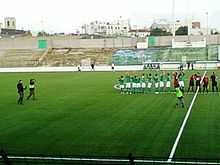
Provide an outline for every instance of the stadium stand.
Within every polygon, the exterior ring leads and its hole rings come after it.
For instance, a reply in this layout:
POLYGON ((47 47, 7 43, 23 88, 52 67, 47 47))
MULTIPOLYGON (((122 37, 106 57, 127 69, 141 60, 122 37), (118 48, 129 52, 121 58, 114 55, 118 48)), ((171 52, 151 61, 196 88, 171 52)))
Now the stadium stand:
POLYGON ((35 49, 11 49, 7 50, 1 50, 0 53, 0 67, 23 67, 36 66, 38 65, 38 61, 40 57, 41 57, 45 50, 35 49))
POLYGON ((53 49, 47 54, 47 58, 45 59, 48 66, 76 66, 82 64, 82 60, 86 60, 85 59, 89 60, 89 63, 95 63, 95 65, 107 65, 111 64, 111 59, 113 51, 112 49, 53 49))

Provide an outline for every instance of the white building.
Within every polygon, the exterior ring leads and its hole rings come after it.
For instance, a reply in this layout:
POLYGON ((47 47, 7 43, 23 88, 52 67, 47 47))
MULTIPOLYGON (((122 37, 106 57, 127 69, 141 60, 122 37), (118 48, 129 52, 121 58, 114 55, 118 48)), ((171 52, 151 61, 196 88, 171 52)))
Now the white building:
MULTIPOLYGON (((162 29, 167 32, 172 32, 173 27, 173 23, 168 21, 169 20, 163 19, 157 19, 155 20, 154 21, 152 25, 151 24, 151 29, 155 29, 157 28, 162 29)), ((181 27, 188 26, 188 25, 187 21, 184 21, 176 20, 175 25, 175 30, 177 30, 181 27)))
POLYGON ((146 29, 131 29, 129 32, 129 36, 132 37, 145 38, 149 36, 150 36, 150 30, 146 29))
POLYGON ((6 17, 5 19, 4 17, 5 29, 11 29, 15 30, 16 28, 16 18, 14 17, 6 17))
POLYGON ((112 22, 96 21, 92 22, 89 24, 84 25, 82 28, 82 34, 97 35, 95 34, 99 35, 116 36, 120 35, 125 36, 127 36, 130 29, 130 21, 128 20, 122 19, 120 16, 120 19, 112 22))
POLYGON ((1 24, 0 22, 0 33, 1 35, 1 30, 3 26, 2 22, 1 24))
POLYGON ((158 29, 156 28, 161 29, 165 31, 170 32, 171 31, 170 27, 170 23, 165 19, 158 19, 154 20, 154 21, 150 28, 153 29, 158 29))

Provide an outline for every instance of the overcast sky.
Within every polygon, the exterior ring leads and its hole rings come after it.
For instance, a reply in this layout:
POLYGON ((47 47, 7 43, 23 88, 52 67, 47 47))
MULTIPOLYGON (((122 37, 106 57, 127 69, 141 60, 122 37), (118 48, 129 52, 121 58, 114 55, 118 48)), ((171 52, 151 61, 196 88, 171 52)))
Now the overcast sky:
MULTIPOLYGON (((83 24, 88 23, 91 21, 98 20, 104 21, 108 20, 110 21, 118 18, 121 16, 130 19, 132 25, 146 26, 150 26, 154 19, 162 18, 171 19, 172 0, 2 0, 0 12, 0 22, 3 22, 4 17, 13 16, 17 18, 17 27, 20 29, 29 29, 36 31, 44 29, 49 32, 73 32, 83 24)), ((205 13, 209 11, 209 22, 210 26, 220 29, 220 0, 176 0, 176 19, 186 19, 188 11, 190 11, 190 17, 194 19, 202 22, 202 26, 206 27, 206 17, 205 13)))

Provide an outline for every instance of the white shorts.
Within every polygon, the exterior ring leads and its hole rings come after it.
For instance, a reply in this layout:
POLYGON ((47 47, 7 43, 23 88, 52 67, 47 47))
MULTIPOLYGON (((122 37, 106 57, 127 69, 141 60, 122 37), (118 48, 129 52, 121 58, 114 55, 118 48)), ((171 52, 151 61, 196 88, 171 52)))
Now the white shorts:
POLYGON ((136 83, 132 83, 132 88, 137 88, 137 84, 136 83))
POLYGON ((166 83, 166 88, 170 88, 171 87, 171 83, 172 82, 168 81, 166 83))
POLYGON ((152 83, 148 83, 148 86, 146 87, 151 88, 152 87, 152 83))
POLYGON ((146 83, 141 83, 141 88, 146 88, 146 83))
POLYGON ((126 83, 126 88, 131 88, 131 83, 126 83))
POLYGON ((124 85, 120 85, 120 89, 124 89, 124 85))
POLYGON ((155 88, 158 88, 159 87, 159 83, 155 83, 155 88))
POLYGON ((180 87, 184 87, 184 81, 179 81, 179 85, 180 87))
POLYGON ((141 83, 137 83, 136 86, 137 88, 141 88, 141 83))
POLYGON ((163 88, 164 86, 164 82, 162 81, 160 81, 160 87, 163 88))

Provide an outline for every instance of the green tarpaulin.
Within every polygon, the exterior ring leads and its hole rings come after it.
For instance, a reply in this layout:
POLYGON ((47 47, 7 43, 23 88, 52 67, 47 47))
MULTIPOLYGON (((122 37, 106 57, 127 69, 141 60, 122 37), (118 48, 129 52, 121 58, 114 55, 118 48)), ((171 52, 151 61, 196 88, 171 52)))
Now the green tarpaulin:
POLYGON ((47 40, 38 40, 38 48, 41 49, 46 49, 47 47, 47 40))
POLYGON ((155 39, 156 41, 155 37, 149 37, 148 40, 148 46, 151 47, 155 46, 155 41, 156 43, 155 39))

